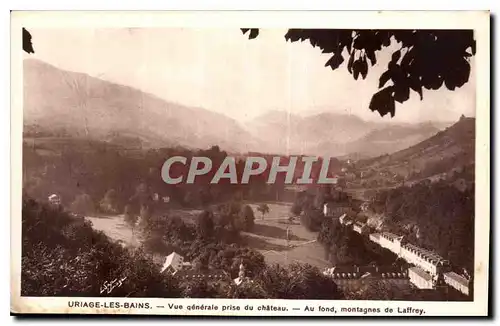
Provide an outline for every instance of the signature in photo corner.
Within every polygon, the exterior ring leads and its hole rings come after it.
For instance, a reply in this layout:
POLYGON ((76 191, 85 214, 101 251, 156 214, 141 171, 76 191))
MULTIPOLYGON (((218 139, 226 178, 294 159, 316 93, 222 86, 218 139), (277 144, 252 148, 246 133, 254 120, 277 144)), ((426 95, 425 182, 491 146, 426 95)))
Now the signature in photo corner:
POLYGON ((107 292, 107 294, 109 294, 116 288, 122 286, 123 282, 128 278, 126 277, 124 277, 120 279, 115 279, 109 282, 107 281, 105 281, 100 290, 100 294, 107 292))

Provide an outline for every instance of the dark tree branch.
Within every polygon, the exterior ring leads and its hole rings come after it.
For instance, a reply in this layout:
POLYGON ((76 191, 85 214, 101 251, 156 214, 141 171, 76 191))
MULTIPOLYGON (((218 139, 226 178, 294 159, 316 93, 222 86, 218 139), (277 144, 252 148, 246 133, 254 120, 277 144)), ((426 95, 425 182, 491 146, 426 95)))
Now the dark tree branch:
MULTIPOLYGON (((349 30, 327 29, 289 29, 285 36, 286 41, 296 42, 308 40, 313 47, 319 47, 323 53, 333 54, 324 66, 330 66, 333 71, 338 68, 345 62, 344 51, 348 54, 347 70, 357 81, 360 76, 363 80, 368 76, 369 66, 373 67, 377 62, 378 51, 388 47, 393 40, 401 44, 401 48, 393 52, 392 57, 385 72, 379 78, 379 91, 372 97, 369 108, 383 116, 387 114, 395 115, 395 101, 403 103, 410 98, 410 90, 416 92, 423 100, 423 88, 430 90, 437 90, 443 86, 452 91, 468 82, 470 74, 470 57, 476 54, 476 46, 472 30, 349 30), (391 81, 392 85, 385 87, 391 81)), ((252 39, 258 36, 258 29, 242 29, 244 34, 250 30, 249 38, 252 39)))

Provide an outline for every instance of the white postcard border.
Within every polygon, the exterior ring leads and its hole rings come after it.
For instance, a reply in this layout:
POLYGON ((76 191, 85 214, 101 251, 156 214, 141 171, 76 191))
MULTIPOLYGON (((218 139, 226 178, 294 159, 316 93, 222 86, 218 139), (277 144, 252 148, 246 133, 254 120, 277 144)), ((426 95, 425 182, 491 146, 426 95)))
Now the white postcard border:
MULTIPOLYGON (((412 307, 425 310, 425 316, 486 316, 488 309, 488 283, 490 236, 490 21, 488 11, 462 12, 433 12, 415 11, 379 12, 371 11, 347 12, 291 11, 287 12, 227 11, 191 12, 109 12, 90 11, 86 12, 67 11, 49 12, 11 12, 11 309, 13 313, 115 314, 206 315, 207 311, 168 310, 168 302, 176 305, 201 304, 252 306, 269 305, 301 308, 303 310, 275 311, 246 311, 208 311, 210 315, 312 316, 341 316, 340 307, 381 308, 392 308, 393 312, 384 315, 405 316, 397 312, 398 307, 412 307), (346 28, 369 29, 474 29, 477 42, 477 53, 475 57, 477 86, 476 99, 476 177, 474 302, 432 302, 291 300, 172 299, 82 298, 47 297, 43 298, 20 297, 21 242, 22 128, 23 115, 21 27, 70 28, 145 27, 228 28, 254 27, 259 28, 346 28), (149 303, 152 309, 72 308, 67 305, 70 301, 149 303), (321 312, 304 312, 305 306, 318 307, 335 306, 340 311, 336 314, 321 312), (155 308, 162 305, 166 308, 155 308)), ((370 316, 379 314, 347 313, 348 316, 370 316)))

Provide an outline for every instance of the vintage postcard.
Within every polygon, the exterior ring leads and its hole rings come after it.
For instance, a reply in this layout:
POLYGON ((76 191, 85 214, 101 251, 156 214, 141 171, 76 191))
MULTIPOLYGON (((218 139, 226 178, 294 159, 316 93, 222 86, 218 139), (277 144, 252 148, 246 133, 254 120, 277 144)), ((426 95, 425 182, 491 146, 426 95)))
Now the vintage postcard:
POLYGON ((96 314, 252 316, 488 316, 490 228, 490 12, 32 12, 11 12, 11 127, 12 174, 11 233, 11 313, 16 314, 96 314))

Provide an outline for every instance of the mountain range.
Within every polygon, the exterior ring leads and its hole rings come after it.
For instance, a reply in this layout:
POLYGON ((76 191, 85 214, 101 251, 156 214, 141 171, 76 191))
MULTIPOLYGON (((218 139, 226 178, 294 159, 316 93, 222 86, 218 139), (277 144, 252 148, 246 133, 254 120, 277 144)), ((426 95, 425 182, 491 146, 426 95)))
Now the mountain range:
POLYGON ((190 107, 167 101, 133 88, 105 81, 85 74, 65 71, 37 60, 29 59, 24 61, 24 125, 35 124, 44 129, 64 129, 73 135, 83 135, 101 140, 116 134, 139 138, 145 146, 153 147, 178 145, 199 148, 207 148, 213 145, 217 145, 228 150, 246 150, 257 145, 250 134, 240 127, 236 121, 221 114, 200 108, 190 107))
POLYGON ((365 121, 354 115, 339 114, 326 112, 308 116, 301 116, 282 111, 272 111, 248 123, 247 130, 258 139, 265 140, 267 150, 271 152, 288 152, 294 154, 299 154, 303 153, 316 155, 352 158, 363 158, 376 156, 397 151, 406 148, 432 136, 452 123, 429 122, 412 124, 406 123, 389 123, 365 121))
POLYGON ((44 130, 63 130, 67 133, 102 140, 112 140, 117 135, 139 139, 143 147, 163 147, 179 145, 190 148, 206 148, 216 145, 230 152, 244 153, 254 151, 282 154, 298 154, 343 157, 372 157, 400 150, 432 136, 446 126, 438 123, 402 124, 368 122, 354 115, 325 112, 307 116, 292 115, 282 111, 271 111, 244 124, 224 115, 198 107, 191 107, 168 101, 134 88, 110 82, 81 73, 66 71, 35 59, 25 59, 24 64, 24 123, 26 128, 34 125, 44 130))

